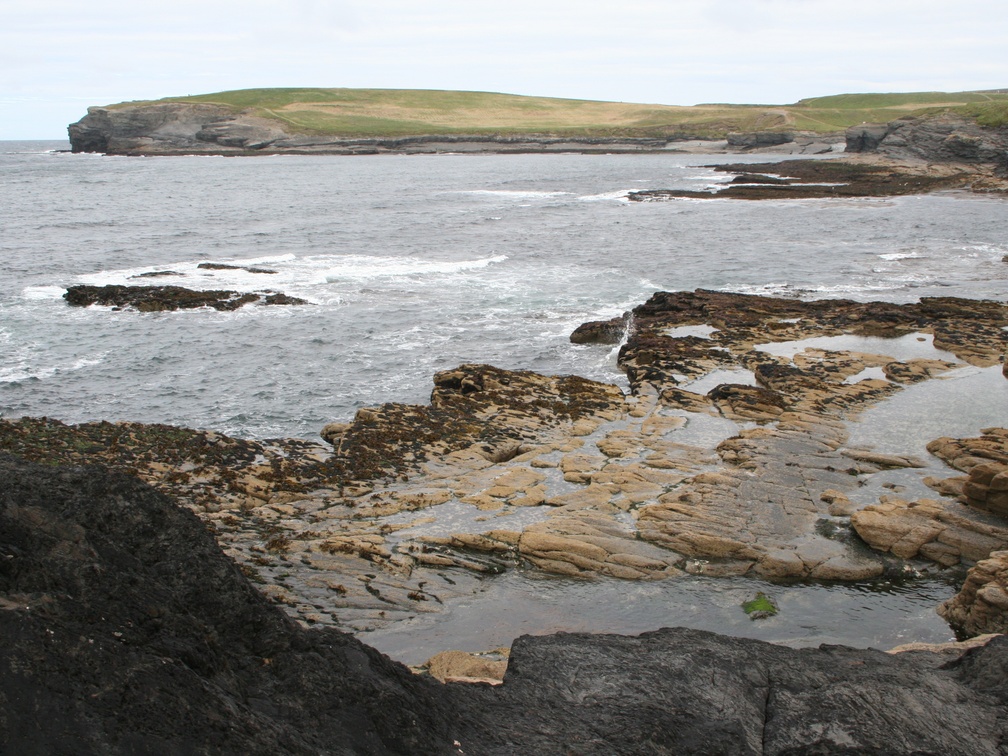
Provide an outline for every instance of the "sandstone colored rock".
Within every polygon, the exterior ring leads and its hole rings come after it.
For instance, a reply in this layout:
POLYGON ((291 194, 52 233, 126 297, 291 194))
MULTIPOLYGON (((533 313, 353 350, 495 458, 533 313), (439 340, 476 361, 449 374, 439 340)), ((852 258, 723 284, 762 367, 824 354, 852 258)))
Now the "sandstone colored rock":
POLYGON ((1008 633, 1008 551, 991 552, 990 557, 979 562, 971 568, 959 593, 942 604, 937 611, 959 632, 971 636, 989 633, 1008 633))
POLYGON ((476 654, 455 650, 440 652, 427 661, 422 667, 433 677, 443 683, 488 683, 496 686, 502 683, 507 667, 506 655, 510 649, 498 649, 494 654, 476 654))
POLYGON ((992 523, 974 514, 967 508, 952 502, 929 500, 910 502, 893 497, 884 497, 880 504, 868 506, 851 515, 851 523, 858 535, 874 548, 891 553, 905 559, 921 556, 948 566, 964 561, 973 562, 987 558, 993 551, 1008 548, 1008 523, 992 523))

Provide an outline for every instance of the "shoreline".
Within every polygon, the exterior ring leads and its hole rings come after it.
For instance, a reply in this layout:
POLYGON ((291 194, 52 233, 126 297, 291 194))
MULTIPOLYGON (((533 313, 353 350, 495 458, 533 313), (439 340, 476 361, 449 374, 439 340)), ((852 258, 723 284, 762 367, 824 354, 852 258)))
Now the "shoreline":
MULTIPOLYGON (((582 580, 600 576, 628 581, 681 580, 691 575, 752 577, 759 580, 864 581, 902 575, 908 559, 927 559, 944 567, 977 560, 1008 544, 1008 533, 939 494, 963 494, 966 478, 934 480, 936 509, 919 498, 900 504, 899 488, 878 489, 878 501, 860 501, 857 491, 882 470, 911 470, 922 463, 911 456, 848 447, 845 421, 911 384, 936 378, 957 366, 937 358, 882 356, 815 348, 787 357, 753 349, 769 335, 776 343, 848 333, 891 337, 933 333, 935 347, 954 353, 960 361, 993 369, 1005 351, 1008 305, 943 297, 913 306, 823 300, 811 302, 699 291, 658 295, 634 311, 634 326, 619 358, 633 393, 590 381, 468 364, 437 375, 431 405, 388 405, 361 410, 351 423, 333 423, 321 430, 326 443, 292 439, 256 441, 229 438, 218 433, 135 423, 90 423, 72 427, 43 419, 0 422, 0 447, 39 461, 66 463, 100 462, 144 479, 197 513, 249 578, 300 622, 359 631, 389 627, 480 591, 486 580, 516 568, 582 580), (687 381, 728 369, 752 371, 753 383, 722 383, 704 394, 692 392, 687 381), (892 545, 907 513, 936 516, 909 525, 923 539, 912 551, 892 545), (683 434, 715 421, 724 425, 713 441, 698 444, 683 434), (868 517, 873 546, 890 552, 863 550, 858 518, 868 517), (668 335, 680 327, 714 326, 708 337, 668 335), (424 529, 441 520, 447 511, 445 536, 424 529), (953 505, 956 534, 946 524, 953 505)), ((608 343, 627 328, 624 319, 582 326, 572 338, 608 343)))

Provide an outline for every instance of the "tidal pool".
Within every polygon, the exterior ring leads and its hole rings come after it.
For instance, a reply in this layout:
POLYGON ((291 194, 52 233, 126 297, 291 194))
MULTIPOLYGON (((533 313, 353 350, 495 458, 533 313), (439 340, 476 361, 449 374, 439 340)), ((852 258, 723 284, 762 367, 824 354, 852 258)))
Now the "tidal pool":
POLYGON ((939 571, 901 581, 877 581, 842 584, 803 584, 780 585, 752 579, 693 576, 656 581, 631 582, 612 579, 583 580, 554 577, 519 569, 485 580, 477 595, 447 601, 441 612, 419 616, 389 628, 357 634, 364 642, 406 664, 420 664, 440 651, 454 649, 473 652, 508 646, 520 635, 565 632, 597 632, 636 634, 665 627, 682 626, 801 647, 835 644, 886 649, 908 642, 945 642, 954 640, 954 633, 936 611, 937 605, 956 593, 961 574, 939 571), (752 621, 741 607, 761 590, 780 607, 777 616, 752 621))

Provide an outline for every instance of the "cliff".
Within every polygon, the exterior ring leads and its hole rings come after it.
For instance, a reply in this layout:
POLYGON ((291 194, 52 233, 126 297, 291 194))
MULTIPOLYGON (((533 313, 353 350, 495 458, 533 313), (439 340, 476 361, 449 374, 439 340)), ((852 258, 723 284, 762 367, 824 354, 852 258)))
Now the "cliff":
POLYGON ((155 102, 88 108, 88 115, 68 127, 73 152, 102 152, 115 155, 240 154, 353 154, 457 152, 505 153, 510 152, 650 152, 670 149, 709 152, 743 152, 762 151, 792 153, 828 152, 843 142, 842 132, 818 133, 794 128, 735 132, 725 128, 724 123, 742 124, 738 117, 715 126, 669 121, 666 125, 641 127, 630 121, 614 129, 584 118, 575 110, 551 116, 551 120, 531 118, 526 122, 514 121, 521 116, 506 112, 498 125, 466 110, 459 115, 459 126, 448 127, 415 114, 405 121, 413 131, 404 133, 402 122, 388 127, 379 116, 365 116, 356 131, 344 125, 320 121, 320 129, 300 128, 279 109, 247 108, 204 102, 155 102))
POLYGON ((348 137, 298 133, 286 130, 283 121, 260 117, 219 105, 180 103, 153 103, 115 108, 91 107, 83 119, 67 127, 73 152, 99 152, 118 155, 228 154, 351 154, 457 152, 637 152, 664 149, 668 140, 659 138, 550 136, 542 135, 445 134, 385 137, 348 137))
POLYGON ((932 116, 903 118, 886 123, 867 123, 850 127, 846 132, 846 152, 851 153, 875 153, 892 159, 909 160, 922 160, 934 163, 955 163, 979 166, 991 166, 996 176, 1008 178, 1008 127, 983 127, 974 119, 953 113, 932 116))

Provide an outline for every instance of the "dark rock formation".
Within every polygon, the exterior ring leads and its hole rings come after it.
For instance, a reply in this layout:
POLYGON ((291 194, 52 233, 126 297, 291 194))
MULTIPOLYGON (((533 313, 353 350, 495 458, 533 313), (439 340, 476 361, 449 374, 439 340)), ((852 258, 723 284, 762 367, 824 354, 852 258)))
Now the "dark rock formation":
POLYGON ((937 116, 904 118, 884 124, 865 124, 849 128, 846 133, 847 152, 875 152, 896 159, 918 159, 927 161, 993 165, 1003 178, 1008 172, 1008 128, 987 128, 980 126, 973 120, 950 113, 937 116))
POLYGON ((67 128, 73 152, 103 152, 113 154, 126 154, 154 147, 159 143, 197 144, 196 135, 205 124, 228 118, 232 111, 226 107, 204 104, 157 103, 140 106, 130 106, 113 108, 91 107, 85 117, 67 128))
MULTIPOLYGON (((891 196, 922 193, 943 190, 969 188, 976 183, 976 176, 965 170, 950 169, 935 171, 903 165, 877 163, 873 164, 843 160, 789 160, 774 163, 752 164, 733 164, 709 166, 720 172, 740 174, 718 191, 655 189, 631 192, 627 197, 632 201, 649 201, 681 198, 704 199, 800 199, 891 196)), ((984 187, 993 191, 998 187, 984 187)))
POLYGON ((215 263, 205 262, 197 265, 197 269, 210 270, 243 270, 246 272, 257 274, 277 274, 276 270, 254 266, 243 266, 221 263, 215 263))
POLYGON ((576 634, 519 639, 514 644, 503 686, 492 690, 475 686, 459 712, 479 723, 460 741, 466 753, 691 754, 902 754, 919 753, 1002 754, 1008 718, 1003 707, 1008 697, 1008 639, 1001 638, 946 665, 938 654, 888 654, 836 646, 799 650, 676 628, 630 638, 576 634))
POLYGON ((876 124, 864 123, 859 125, 848 128, 845 134, 846 144, 845 152, 851 153, 874 152, 885 137, 889 132, 888 124, 876 124))
POLYGON ((570 336, 570 342, 578 344, 618 344, 626 334, 630 324, 629 313, 625 313, 621 316, 604 321, 592 321, 580 324, 570 336))
POLYGON ((790 132, 768 131, 759 131, 757 132, 731 132, 727 134, 727 142, 729 146, 746 150, 750 150, 775 146, 789 143, 794 141, 794 134, 790 132))
MULTIPOLYGON (((112 285, 101 286, 76 285, 68 288, 63 298, 71 305, 84 307, 96 304, 118 308, 131 308, 143 312, 169 311, 207 307, 222 311, 232 311, 252 302, 270 305, 287 305, 308 304, 305 300, 275 292, 257 293, 242 293, 230 290, 193 290, 176 286, 134 286, 112 285)), ((261 270, 253 272, 272 272, 261 270)))
POLYGON ((225 558, 197 518, 135 479, 92 468, 69 469, 34 466, 3 455, 0 464, 0 608, 0 752, 14 754, 79 753, 450 753, 449 721, 429 683, 337 630, 304 632, 251 587, 234 563, 225 558))
POLYGON ((7 753, 210 753, 273 754, 448 753, 461 754, 568 753, 590 754, 1001 753, 1008 736, 1008 640, 1001 637, 954 660, 922 651, 896 656, 835 646, 797 650, 697 631, 664 630, 635 637, 571 635, 520 638, 515 642, 503 686, 443 684, 416 676, 345 634, 331 629, 304 630, 267 602, 220 551, 197 519, 137 480, 94 468, 47 468, 0 455, 0 693, 0 751, 7 753))

